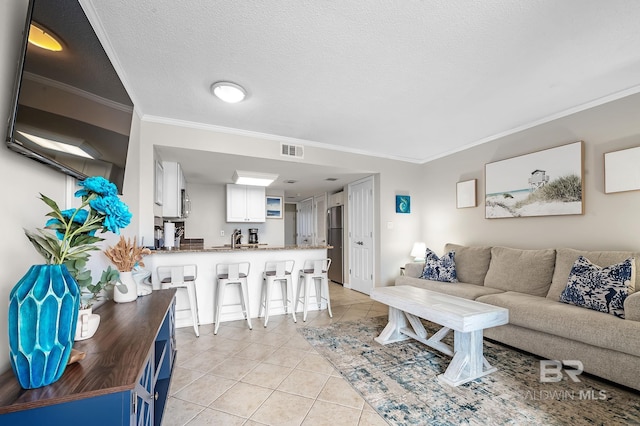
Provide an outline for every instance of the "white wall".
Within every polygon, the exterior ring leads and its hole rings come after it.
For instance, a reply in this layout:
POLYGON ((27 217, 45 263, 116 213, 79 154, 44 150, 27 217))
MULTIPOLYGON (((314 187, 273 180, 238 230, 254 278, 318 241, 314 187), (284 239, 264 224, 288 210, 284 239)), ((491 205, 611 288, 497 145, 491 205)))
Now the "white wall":
MULTIPOLYGON (((23 228, 32 229, 44 226, 49 208, 37 197, 42 193, 55 200, 64 208, 72 207, 77 199, 73 198, 75 179, 70 178, 55 170, 11 151, 2 142, 0 149, 0 197, 5 203, 1 215, 3 226, 3 242, 0 246, 0 268, 2 275, 0 282, 0 373, 10 368, 7 332, 8 302, 11 289, 27 271, 30 265, 44 263, 42 259, 24 235, 23 228)), ((0 1, 0 115, 2 124, 0 131, 4 141, 6 117, 8 117, 13 93, 13 88, 28 0, 0 1)), ((137 166, 139 151, 137 146, 139 117, 134 116, 134 123, 132 127, 129 160, 133 160, 125 175, 123 202, 127 203, 134 214, 134 222, 125 230, 124 235, 136 235, 138 228, 136 221, 139 208, 138 193, 140 189, 137 166)), ((102 253, 95 252, 91 260, 90 267, 94 275, 105 267, 108 262, 102 253)), ((118 239, 112 234, 108 234, 104 244, 112 244, 118 239)))
POLYGON ((424 165, 422 198, 428 200, 420 211, 422 237, 436 252, 441 253, 446 242, 482 245, 504 245, 523 248, 568 247, 583 249, 601 249, 640 250, 640 221, 637 216, 640 209, 640 191, 611 194, 603 194, 604 178, 603 153, 640 145, 640 95, 635 95, 535 127, 424 165), (484 219, 484 164, 572 142, 584 140, 584 185, 585 215, 493 219, 484 219), (478 196, 479 204, 478 208, 455 209, 455 182, 478 178, 478 196))
MULTIPOLYGON (((46 220, 45 215, 49 210, 46 205, 37 198, 40 192, 62 203, 65 198, 65 176, 7 149, 3 143, 0 147, 0 197, 5 202, 1 214, 3 226, 3 244, 0 244, 0 268, 2 275, 0 282, 0 372, 9 368, 9 349, 7 335, 8 300, 10 291, 32 264, 42 263, 42 259, 24 235, 23 228, 31 229, 43 226, 46 220)), ((21 41, 28 0, 0 2, 0 116, 3 124, 0 130, 4 141, 6 117, 8 117, 13 90, 13 86, 21 41)))

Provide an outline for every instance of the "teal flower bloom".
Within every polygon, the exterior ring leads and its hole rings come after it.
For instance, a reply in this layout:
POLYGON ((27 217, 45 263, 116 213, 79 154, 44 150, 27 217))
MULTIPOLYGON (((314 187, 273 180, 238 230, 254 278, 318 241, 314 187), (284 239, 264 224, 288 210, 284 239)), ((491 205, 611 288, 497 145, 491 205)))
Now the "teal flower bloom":
MULTIPOLYGON (((68 221, 73 217, 73 223, 81 225, 84 224, 87 219, 88 215, 88 211, 81 209, 68 209, 60 212, 63 218, 68 221)), ((55 229, 56 234, 59 240, 62 240, 64 237, 64 233, 59 230, 65 226, 59 219, 52 218, 47 221, 45 225, 46 228, 55 229)), ((93 233, 89 233, 92 237, 95 233, 94 230, 93 233)))
POLYGON ((117 187, 111 182, 103 178, 98 176, 96 176, 87 178, 83 181, 79 182, 78 185, 85 188, 77 191, 74 196, 79 197, 90 195, 91 192, 95 193, 101 196, 117 196, 117 187))
POLYGON ((33 245, 44 258, 48 264, 65 264, 76 280, 81 279, 74 274, 80 271, 74 269, 76 264, 84 265, 90 256, 89 251, 100 250, 95 244, 104 239, 95 236, 97 230, 103 232, 109 231, 119 234, 120 230, 129 225, 132 216, 127 207, 118 197, 116 186, 105 178, 96 176, 87 178, 77 184, 83 188, 75 192, 75 196, 82 198, 81 206, 74 209, 61 210, 56 202, 42 194, 40 198, 53 210, 46 215, 50 217, 46 223, 45 228, 55 232, 46 233, 44 229, 38 229, 36 233, 26 230, 25 233, 33 245))
POLYGON ((105 229, 119 235, 119 230, 129 225, 132 215, 129 211, 127 205, 122 202, 118 197, 114 195, 103 197, 98 197, 90 201, 89 205, 98 212, 105 215, 103 225, 105 229))

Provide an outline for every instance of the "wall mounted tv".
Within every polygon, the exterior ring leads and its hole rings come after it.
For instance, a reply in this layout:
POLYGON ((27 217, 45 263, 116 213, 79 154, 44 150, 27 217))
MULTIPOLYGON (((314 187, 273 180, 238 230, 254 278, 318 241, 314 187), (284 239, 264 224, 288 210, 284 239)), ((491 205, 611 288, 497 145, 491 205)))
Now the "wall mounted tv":
POLYGON ((105 177, 115 183, 121 194, 125 169, 133 110, 132 102, 84 12, 77 0, 30 0, 21 53, 16 78, 13 108, 9 117, 6 143, 10 149, 79 179, 97 175, 105 177), (28 42, 29 31, 40 32, 31 25, 36 25, 41 31, 51 35, 61 43, 62 51, 45 50, 28 42))

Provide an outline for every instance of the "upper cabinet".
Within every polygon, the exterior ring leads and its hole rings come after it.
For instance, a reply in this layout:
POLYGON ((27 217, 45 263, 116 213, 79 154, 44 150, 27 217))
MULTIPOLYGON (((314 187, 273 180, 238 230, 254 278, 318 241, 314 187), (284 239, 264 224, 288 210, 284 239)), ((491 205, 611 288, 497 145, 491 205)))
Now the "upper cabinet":
POLYGON ((265 200, 266 192, 265 187, 241 185, 231 184, 227 184, 227 222, 265 222, 266 217, 265 208, 265 200))
POLYGON ((180 164, 176 162, 162 161, 163 175, 162 200, 162 213, 163 217, 174 218, 185 218, 188 211, 188 207, 184 204, 188 202, 186 194, 186 184, 180 164))
POLYGON ((337 206, 344 205, 344 191, 340 191, 329 196, 329 207, 333 207, 337 206))

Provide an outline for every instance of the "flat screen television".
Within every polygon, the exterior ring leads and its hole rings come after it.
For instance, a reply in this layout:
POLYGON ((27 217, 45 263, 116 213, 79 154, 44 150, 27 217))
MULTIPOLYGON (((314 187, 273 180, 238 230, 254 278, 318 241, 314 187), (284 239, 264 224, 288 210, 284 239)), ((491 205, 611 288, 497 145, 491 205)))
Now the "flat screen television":
POLYGON ((8 120, 6 143, 10 149, 79 179, 97 175, 105 177, 115 183, 121 194, 123 184, 133 110, 133 105, 131 100, 84 12, 77 0, 30 0, 19 62, 17 69, 14 99, 8 120), (61 43, 62 51, 49 51, 28 42, 30 29, 35 32, 43 32, 51 35, 61 43))

